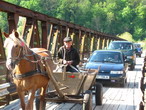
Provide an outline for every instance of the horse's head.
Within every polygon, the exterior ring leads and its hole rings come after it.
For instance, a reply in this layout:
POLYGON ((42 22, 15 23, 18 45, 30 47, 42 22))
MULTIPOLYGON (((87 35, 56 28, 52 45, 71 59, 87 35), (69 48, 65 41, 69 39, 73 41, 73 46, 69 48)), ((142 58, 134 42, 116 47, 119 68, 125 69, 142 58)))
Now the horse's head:
POLYGON ((10 70, 14 69, 15 67, 15 66, 21 58, 23 56, 22 53, 23 55, 23 50, 26 45, 23 41, 23 40, 20 39, 19 34, 18 32, 14 31, 10 34, 8 34, 4 32, 4 37, 5 35, 6 39, 4 43, 4 47, 6 48, 7 52, 7 56, 6 67, 10 70))

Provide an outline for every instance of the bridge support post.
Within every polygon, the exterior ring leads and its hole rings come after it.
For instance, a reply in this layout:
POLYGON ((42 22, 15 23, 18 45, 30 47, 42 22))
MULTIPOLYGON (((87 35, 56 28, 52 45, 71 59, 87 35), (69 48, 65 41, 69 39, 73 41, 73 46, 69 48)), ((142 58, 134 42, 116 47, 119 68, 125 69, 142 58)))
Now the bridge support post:
POLYGON ((17 30, 17 26, 19 18, 19 16, 13 13, 8 13, 7 16, 9 27, 9 33, 11 33, 14 29, 17 30))
MULTIPOLYGON (((95 43, 95 38, 92 34, 91 36, 91 43, 90 48, 90 52, 92 52, 96 49, 94 48, 95 46, 94 47, 95 43)), ((91 56, 91 53, 90 54, 91 56)))
POLYGON ((80 39, 79 30, 75 30, 74 28, 74 34, 73 45, 79 52, 80 44, 80 39), (79 45, 76 45, 77 44, 79 45))
POLYGON ((0 28, 0 59, 5 60, 6 58, 5 52, 3 46, 2 33, 0 28))
POLYGON ((82 31, 81 34, 81 40, 80 53, 80 57, 83 61, 84 55, 84 48, 86 35, 86 31, 85 33, 84 31, 82 35, 82 31))
POLYGON ((41 25, 42 35, 41 36, 42 40, 41 47, 43 48, 47 48, 47 44, 48 38, 47 40, 48 30, 48 26, 47 22, 43 21, 42 20, 41 25))
POLYGON ((102 49, 103 45, 103 38, 100 37, 99 45, 99 49, 102 49))
POLYGON ((59 31, 58 26, 56 30, 54 30, 54 32, 52 42, 52 46, 51 51, 53 56, 56 57, 57 52, 56 54, 57 49, 56 51, 58 45, 56 44, 58 44, 58 40, 57 40, 59 35, 59 31))
POLYGON ((105 38, 104 41, 104 47, 102 48, 106 48, 107 46, 107 38, 105 38))
POLYGON ((87 32, 89 33, 86 32, 86 37, 85 41, 84 50, 85 53, 84 54, 87 59, 90 55, 91 51, 91 49, 90 51, 91 45, 91 33, 87 32))
POLYGON ((24 39, 26 39, 27 46, 31 47, 30 46, 32 47, 31 40, 31 39, 33 31, 33 26, 34 28, 33 23, 33 19, 31 18, 27 18, 24 24, 24 29, 22 35, 24 39))

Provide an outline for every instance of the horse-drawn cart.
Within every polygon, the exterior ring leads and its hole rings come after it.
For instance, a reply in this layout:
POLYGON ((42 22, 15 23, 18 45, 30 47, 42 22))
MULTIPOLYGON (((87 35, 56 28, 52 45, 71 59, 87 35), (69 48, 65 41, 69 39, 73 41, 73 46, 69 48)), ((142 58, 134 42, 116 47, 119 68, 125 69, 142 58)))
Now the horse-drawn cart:
POLYGON ((47 70, 46 70, 48 75, 51 80, 51 83, 49 83, 49 90, 47 94, 45 99, 46 101, 55 102, 65 102, 78 103, 82 104, 82 106, 83 110, 92 110, 92 90, 94 87, 95 91, 95 99, 96 105, 101 105, 102 103, 102 87, 100 84, 96 84, 96 76, 98 73, 99 69, 97 70, 90 70, 82 72, 62 72, 51 72, 51 70, 47 61, 46 63, 44 59, 44 64, 47 70), (51 87, 51 91, 50 89, 51 87))
MULTIPOLYGON (((14 30, 11 34, 5 33, 4 34, 4 35, 6 39, 4 45, 5 48, 7 48, 8 55, 7 57, 6 66, 9 70, 13 70, 12 77, 13 75, 13 82, 15 83, 17 90, 18 96, 19 94, 21 108, 24 110, 33 110, 33 104, 35 96, 35 92, 39 89, 40 89, 40 109, 44 108, 44 97, 46 100, 57 102, 69 102, 82 103, 83 105, 83 109, 89 109, 93 106, 91 106, 92 93, 90 89, 95 85, 95 81, 96 75, 98 72, 98 70, 82 72, 82 73, 76 72, 78 73, 58 72, 54 72, 53 74, 53 68, 54 70, 56 66, 53 62, 51 53, 46 49, 42 48, 34 48, 30 49, 26 44, 23 39, 19 38, 20 37, 18 32, 14 30), (49 81, 50 78, 52 83, 48 89, 52 88, 52 92, 51 90, 47 95, 52 97, 45 97, 46 89, 47 89, 47 85, 50 84, 50 79, 49 81), (24 98, 26 91, 28 94, 28 101, 26 104, 24 98), (47 77, 42 73, 44 73, 47 72, 48 77, 47 77)), ((96 104, 101 104, 102 102, 102 95, 101 86, 97 85, 96 86, 96 104)))

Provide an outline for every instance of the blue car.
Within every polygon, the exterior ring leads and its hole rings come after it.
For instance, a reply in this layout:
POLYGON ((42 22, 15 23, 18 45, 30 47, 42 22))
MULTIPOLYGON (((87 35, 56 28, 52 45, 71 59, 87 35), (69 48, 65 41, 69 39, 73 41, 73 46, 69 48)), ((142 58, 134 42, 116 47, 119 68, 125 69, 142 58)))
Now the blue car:
POLYGON ((103 84, 107 82, 107 83, 111 82, 118 83, 122 86, 124 87, 125 84, 127 79, 126 77, 126 73, 128 69, 128 63, 126 63, 126 59, 124 55, 121 51, 109 50, 96 50, 96 52, 95 50, 89 59, 85 66, 85 69, 97 69, 100 65, 100 70, 96 78, 97 82, 99 82, 103 84))

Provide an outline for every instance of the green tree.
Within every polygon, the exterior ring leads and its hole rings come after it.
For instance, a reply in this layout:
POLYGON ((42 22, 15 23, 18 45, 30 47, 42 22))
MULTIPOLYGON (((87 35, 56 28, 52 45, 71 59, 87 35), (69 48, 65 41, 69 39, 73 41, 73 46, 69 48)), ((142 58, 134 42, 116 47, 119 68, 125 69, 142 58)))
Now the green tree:
MULTIPOLYGON (((83 26, 102 32, 113 35, 119 35, 125 32, 129 32, 132 36, 133 39, 138 40, 143 40, 145 39, 146 31, 146 4, 146 0, 5 0, 5 1, 16 4, 26 8, 46 14, 53 17, 57 18, 83 26)), ((3 26, 7 22, 2 22, 4 17, 1 13, 0 18, 3 26)), ((8 28, 3 27, 6 29, 8 28)))

